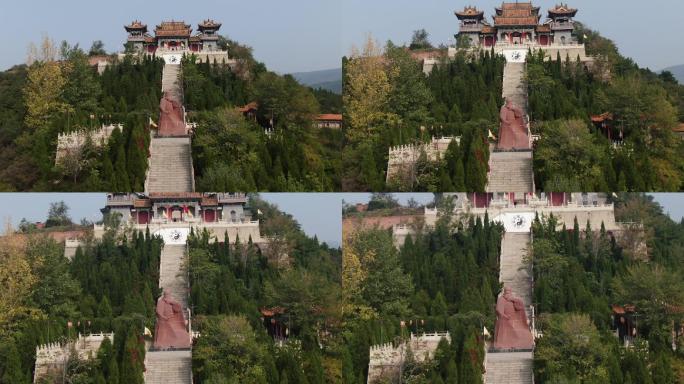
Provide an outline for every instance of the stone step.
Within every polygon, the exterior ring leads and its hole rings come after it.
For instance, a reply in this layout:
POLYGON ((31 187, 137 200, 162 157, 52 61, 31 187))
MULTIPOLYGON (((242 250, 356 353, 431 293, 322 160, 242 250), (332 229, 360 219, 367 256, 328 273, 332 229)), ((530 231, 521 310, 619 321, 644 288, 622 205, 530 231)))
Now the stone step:
POLYGON ((527 115, 527 86, 525 82, 526 67, 526 63, 506 63, 504 67, 502 96, 506 99, 510 99, 514 104, 523 110, 524 115, 527 115))
POLYGON ((147 192, 189 192, 193 191, 191 152, 191 145, 189 137, 175 137, 173 138, 152 138, 150 148, 149 169, 147 179, 147 192))
POLYGON ((144 379, 146 384, 192 384, 192 364, 191 351, 157 351, 153 352, 147 351, 145 358, 145 368, 144 379))
POLYGON ((159 285, 162 289, 169 289, 175 299, 181 303, 184 309, 187 308, 188 284, 185 266, 186 254, 186 245, 174 245, 166 244, 163 249, 161 254, 160 271, 160 278, 159 285))
POLYGON ((162 77, 162 91, 168 92, 171 98, 180 102, 183 100, 182 93, 182 88, 179 77, 181 72, 181 65, 167 64, 164 67, 162 77))
POLYGON ((486 363, 485 384, 533 384, 533 356, 532 352, 508 352, 498 353, 488 352, 486 358, 486 363))
POLYGON ((532 151, 520 152, 496 152, 492 150, 490 154, 489 166, 490 170, 488 176, 487 192, 513 192, 517 194, 521 194, 533 192, 534 176, 533 177, 532 155, 532 151))

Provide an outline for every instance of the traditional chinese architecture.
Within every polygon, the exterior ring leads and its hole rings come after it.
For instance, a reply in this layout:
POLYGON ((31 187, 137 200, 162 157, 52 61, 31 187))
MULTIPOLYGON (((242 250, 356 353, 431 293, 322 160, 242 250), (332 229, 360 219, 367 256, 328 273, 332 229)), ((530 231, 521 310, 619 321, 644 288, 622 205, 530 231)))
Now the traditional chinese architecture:
POLYGON ((229 64, 233 63, 228 56, 227 52, 219 47, 219 33, 222 23, 207 19, 198 24, 197 33, 193 34, 192 26, 182 21, 164 21, 155 27, 153 35, 149 33, 147 25, 137 20, 124 27, 128 34, 126 45, 128 51, 152 55, 159 55, 171 53, 195 54, 199 61, 206 61, 229 64))
POLYGON ((461 11, 454 12, 461 23, 458 37, 467 37, 471 46, 478 46, 491 47, 497 44, 515 45, 532 44, 543 46, 572 44, 577 42, 572 35, 574 28, 573 19, 577 13, 577 9, 571 8, 565 4, 557 5, 548 11, 547 18, 544 22, 540 22, 542 17, 539 7, 535 7, 531 2, 504 3, 499 7, 495 8, 495 14, 493 18, 493 23, 487 22, 483 11, 469 5, 461 11))
POLYGON ((316 117, 314 123, 315 127, 320 128, 341 129, 342 127, 343 118, 342 114, 321 114, 316 117))
POLYGON ((684 123, 680 123, 674 128, 672 130, 674 134, 681 138, 684 138, 684 123))
POLYGON ((614 123, 614 118, 613 114, 609 112, 598 115, 592 115, 590 118, 592 123, 596 129, 596 130, 600 132, 613 143, 617 144, 622 142, 624 138, 624 130, 620 127, 616 127, 614 123))
MULTIPOLYGON (((103 214, 119 214, 122 225, 144 231, 148 226, 152 233, 157 233, 162 236, 169 235, 184 243, 184 239, 192 228, 197 231, 207 230, 221 242, 225 241, 234 242, 239 237, 242 242, 246 242, 251 238, 254 244, 267 243, 266 239, 261 237, 258 220, 252 220, 251 211, 246 207, 248 199, 246 194, 240 193, 208 193, 187 192, 183 193, 150 193, 149 195, 129 193, 115 194, 108 195, 106 205, 102 210, 103 214)), ((105 230, 104 225, 95 225, 95 237, 101 237, 105 230)))
POLYGON ((252 101, 244 106, 240 107, 237 108, 238 111, 243 114, 243 115, 246 119, 251 120, 257 121, 258 103, 254 101, 252 101))
POLYGON ((262 322, 268 333, 275 341, 285 341, 289 336, 289 323, 285 308, 277 306, 275 307, 265 307, 260 309, 261 317, 262 322))
POLYGON ((634 340, 637 336, 636 311, 634 305, 611 305, 613 323, 612 326, 615 335, 620 341, 620 343, 626 347, 632 345, 634 340))
POLYGON ((154 31, 154 36, 149 35, 147 25, 139 21, 134 21, 130 24, 125 26, 125 29, 128 33, 127 44, 132 50, 153 53, 158 49, 162 49, 176 51, 188 50, 192 52, 207 51, 214 51, 218 50, 218 31, 221 27, 221 23, 216 22, 212 20, 206 20, 198 24, 198 33, 193 35, 191 26, 181 21, 164 21, 157 25, 154 31))

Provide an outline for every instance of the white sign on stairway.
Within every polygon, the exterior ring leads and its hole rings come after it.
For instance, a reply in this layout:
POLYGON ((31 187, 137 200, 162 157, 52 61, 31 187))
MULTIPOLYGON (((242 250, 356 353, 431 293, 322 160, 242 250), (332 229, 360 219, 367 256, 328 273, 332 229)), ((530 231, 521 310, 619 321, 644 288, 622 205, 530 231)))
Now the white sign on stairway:
POLYGON ((526 58, 528 51, 525 49, 509 49, 503 51, 503 54, 506 59, 507 62, 512 63, 524 63, 526 62, 526 58))
POLYGON ((529 233, 531 230, 531 225, 535 217, 535 212, 510 212, 508 213, 503 213, 497 216, 492 220, 495 222, 502 223, 506 232, 511 233, 529 233))
POLYGON ((165 62, 165 64, 174 65, 180 65, 181 63, 182 55, 180 54, 165 54, 162 56, 165 62))
POLYGON ((186 244, 189 233, 189 228, 167 228, 156 231, 154 234, 163 238, 165 244, 174 245, 181 245, 186 244))

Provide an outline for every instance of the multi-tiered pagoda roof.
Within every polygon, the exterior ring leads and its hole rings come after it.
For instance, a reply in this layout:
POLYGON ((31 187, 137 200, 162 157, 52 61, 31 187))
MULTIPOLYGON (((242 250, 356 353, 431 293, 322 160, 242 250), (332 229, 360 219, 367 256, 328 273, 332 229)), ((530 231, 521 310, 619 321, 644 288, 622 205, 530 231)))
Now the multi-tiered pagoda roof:
POLYGON ((207 19, 200 23, 198 25, 200 31, 211 30, 218 30, 222 25, 222 24, 211 19, 207 19))
POLYGON ((501 7, 496 7, 496 14, 494 17, 494 26, 538 26, 541 16, 539 12, 540 8, 533 6, 531 2, 529 3, 503 3, 501 7))
POLYGON ((460 20, 467 19, 471 19, 480 20, 484 18, 484 12, 477 9, 476 7, 472 6, 466 6, 463 11, 456 11, 455 14, 458 18, 460 20))
POLYGON ((578 11, 577 9, 569 7, 565 4, 561 3, 548 11, 549 18, 562 17, 575 17, 578 11))
POLYGON ((135 20, 130 25, 124 26, 127 32, 131 32, 138 31, 144 33, 148 32, 147 31, 147 25, 142 23, 141 21, 135 20))
POLYGON ((166 21, 156 26, 155 33, 156 37, 182 37, 187 38, 191 36, 192 30, 191 26, 184 22, 170 21, 166 21))

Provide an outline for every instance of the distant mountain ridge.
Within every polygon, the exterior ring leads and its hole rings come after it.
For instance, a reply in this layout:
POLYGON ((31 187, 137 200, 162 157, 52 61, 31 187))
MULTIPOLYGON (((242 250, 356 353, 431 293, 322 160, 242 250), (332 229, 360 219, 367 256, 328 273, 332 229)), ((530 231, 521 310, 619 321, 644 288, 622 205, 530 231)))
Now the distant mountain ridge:
POLYGON ((342 90, 342 68, 336 68, 334 69, 323 70, 304 72, 299 72, 290 74, 296 79, 304 85, 314 88, 323 88, 339 94, 342 90))
POLYGON ((666 68, 662 71, 668 71, 672 72, 674 76, 678 81, 680 84, 684 84, 684 64, 680 65, 679 65, 666 68))

